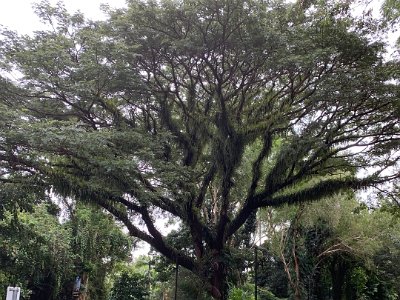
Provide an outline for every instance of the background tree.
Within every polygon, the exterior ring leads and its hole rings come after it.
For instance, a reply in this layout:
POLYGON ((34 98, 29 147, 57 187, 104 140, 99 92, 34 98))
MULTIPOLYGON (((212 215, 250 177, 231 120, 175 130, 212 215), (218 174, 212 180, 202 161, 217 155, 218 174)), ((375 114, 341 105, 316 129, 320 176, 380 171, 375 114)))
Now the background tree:
MULTIPOLYGON (((110 216, 106 216, 96 207, 79 205, 70 212, 70 220, 64 224, 71 231, 71 250, 74 255, 73 270, 74 274, 81 277, 81 283, 84 288, 82 292, 85 296, 85 299, 104 299, 108 299, 108 291, 106 285, 106 276, 114 270, 116 263, 129 260, 132 246, 132 241, 122 232, 122 228, 115 224, 114 219, 110 216)), ((68 290, 69 294, 72 294, 72 290, 68 290)))
POLYGON ((206 288, 215 299, 226 299, 230 264, 247 242, 242 235, 251 232, 258 209, 321 199, 348 188, 358 189, 399 178, 395 167, 398 160, 399 122, 398 73, 398 61, 383 62, 384 45, 375 39, 377 21, 367 18, 357 19, 351 16, 348 1, 320 1, 288 3, 282 1, 187 0, 183 1, 129 1, 129 8, 113 11, 106 22, 87 22, 80 13, 70 15, 61 4, 52 8, 46 1, 36 6, 36 13, 50 26, 50 30, 37 32, 31 37, 3 30, 0 56, 3 72, 17 74, 17 80, 1 78, 0 141, 1 184, 21 184, 41 192, 48 191, 97 204, 124 223, 131 235, 145 241, 163 255, 194 273, 206 284, 206 288), (154 222, 160 215, 177 221, 190 233, 191 251, 183 251, 168 241, 154 222))
POLYGON ((53 209, 52 214, 49 213, 50 207, 46 205, 39 205, 32 213, 24 212, 19 212, 13 215, 7 212, 0 222, 0 265, 1 273, 0 292, 2 296, 6 295, 6 290, 7 286, 20 286, 22 290, 22 299, 64 299, 62 293, 64 287, 63 285, 71 280, 73 255, 70 246, 71 236, 70 231, 58 222, 53 209))
POLYGON ((398 20, 400 16, 400 6, 398 2, 393 0, 385 0, 382 6, 382 10, 384 17, 385 17, 390 21, 396 23, 398 20))
POLYGON ((385 207, 368 209, 367 205, 358 203, 351 194, 343 194, 335 197, 331 197, 316 203, 308 204, 298 207, 290 207, 274 210, 274 220, 268 220, 276 225, 276 231, 272 233, 264 243, 264 247, 269 250, 266 254, 262 252, 261 262, 271 260, 281 265, 280 270, 276 268, 265 268, 261 263, 260 277, 258 281, 277 295, 284 296, 278 288, 271 284, 275 281, 267 279, 285 270, 287 278, 280 283, 286 282, 293 294, 302 299, 395 299, 399 292, 397 285, 392 279, 396 277, 390 265, 398 254, 396 247, 399 235, 399 222, 385 207), (382 258, 383 253, 388 254, 386 258, 382 258))

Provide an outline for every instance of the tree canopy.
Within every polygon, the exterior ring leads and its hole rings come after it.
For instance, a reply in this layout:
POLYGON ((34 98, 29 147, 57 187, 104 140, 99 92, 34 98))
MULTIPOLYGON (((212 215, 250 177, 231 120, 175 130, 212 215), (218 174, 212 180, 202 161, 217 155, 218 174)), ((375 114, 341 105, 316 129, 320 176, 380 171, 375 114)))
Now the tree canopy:
MULTIPOLYGON (((36 6, 37 15, 50 26, 48 31, 38 31, 32 36, 21 36, 9 30, 3 30, 0 51, 2 74, 0 85, 0 191, 25 190, 45 194, 53 193, 95 203, 125 224, 130 234, 148 243, 163 255, 199 276, 206 284, 207 289, 214 298, 225 299, 232 249, 246 246, 246 235, 251 234, 257 209, 312 201, 333 195, 344 189, 361 189, 398 179, 400 101, 398 83, 399 61, 383 61, 385 46, 377 37, 383 27, 369 15, 359 19, 351 15, 349 2, 331 0, 287 2, 283 1, 231 0, 129 1, 127 9, 109 10, 108 21, 87 21, 81 13, 69 14, 61 4, 54 8, 44 1, 36 6), (161 216, 179 223, 188 233, 191 246, 183 248, 169 242, 155 222, 161 216)), ((17 197, 22 206, 25 200, 17 197)))

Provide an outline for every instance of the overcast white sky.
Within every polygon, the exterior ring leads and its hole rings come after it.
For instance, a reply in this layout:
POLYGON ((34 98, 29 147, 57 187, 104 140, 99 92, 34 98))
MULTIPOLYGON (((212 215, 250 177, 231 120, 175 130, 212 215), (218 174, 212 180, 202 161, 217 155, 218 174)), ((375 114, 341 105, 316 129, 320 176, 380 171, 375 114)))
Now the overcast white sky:
MULTIPOLYGON (((44 25, 40 23, 39 18, 33 13, 32 4, 40 2, 40 0, 0 0, 1 7, 0 14, 0 24, 25 35, 33 32, 32 31, 44 28, 44 25)), ((73 12, 80 10, 87 18, 95 20, 96 19, 102 19, 105 17, 100 8, 100 4, 107 4, 115 8, 126 7, 125 0, 62 0, 69 12, 73 12)), ((369 7, 372 7, 375 15, 379 13, 379 10, 384 0, 369 0, 369 7)), ((356 14, 362 14, 365 9, 365 5, 361 4, 354 7, 356 14)), ((395 40, 399 33, 395 34, 391 34, 394 36, 389 38, 391 40, 395 40)), ((49 0, 51 4, 55 4, 60 0, 49 0)))
MULTIPOLYGON (((0 14, 0 25, 6 26, 10 29, 18 31, 19 33, 28 34, 35 30, 41 29, 43 27, 38 18, 34 13, 31 4, 40 2, 40 0, 0 0, 1 5, 0 14)), ((73 12, 79 10, 84 13, 85 16, 90 19, 102 19, 104 16, 100 9, 100 4, 108 4, 112 7, 118 8, 126 6, 125 4, 125 0, 63 0, 68 11, 73 12)), ((59 1, 56 0, 50 0, 50 3, 55 4, 59 1)))

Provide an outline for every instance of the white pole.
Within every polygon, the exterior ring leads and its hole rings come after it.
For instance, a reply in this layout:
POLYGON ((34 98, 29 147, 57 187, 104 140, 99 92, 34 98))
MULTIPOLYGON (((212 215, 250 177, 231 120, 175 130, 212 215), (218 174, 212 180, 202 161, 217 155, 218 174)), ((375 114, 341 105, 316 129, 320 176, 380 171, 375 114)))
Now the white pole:
POLYGON ((20 288, 18 287, 8 287, 7 289, 7 293, 6 300, 19 300, 20 298, 20 288))

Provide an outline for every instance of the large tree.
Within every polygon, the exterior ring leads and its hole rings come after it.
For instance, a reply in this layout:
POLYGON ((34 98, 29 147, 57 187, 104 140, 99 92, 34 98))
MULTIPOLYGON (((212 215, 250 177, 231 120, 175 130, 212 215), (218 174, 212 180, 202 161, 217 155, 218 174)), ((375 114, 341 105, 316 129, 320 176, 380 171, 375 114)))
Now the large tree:
POLYGON ((96 203, 126 225, 130 234, 145 241, 162 254, 200 277, 214 298, 226 299, 227 276, 238 249, 246 245, 258 208, 316 200, 349 188, 358 189, 376 185, 398 177, 395 167, 398 160, 399 130, 398 61, 382 61, 384 46, 377 38, 379 24, 367 16, 357 19, 351 16, 348 2, 330 0, 289 2, 284 1, 228 0, 130 1, 126 9, 111 11, 106 22, 87 22, 81 14, 69 14, 62 5, 51 7, 46 1, 36 6, 37 14, 50 25, 50 30, 37 32, 30 37, 3 30, 0 58, 4 76, 0 83, 0 189, 15 185, 39 192, 43 190, 96 203), (168 241, 154 222, 160 215, 178 222, 189 233, 191 247, 182 248, 168 241))

